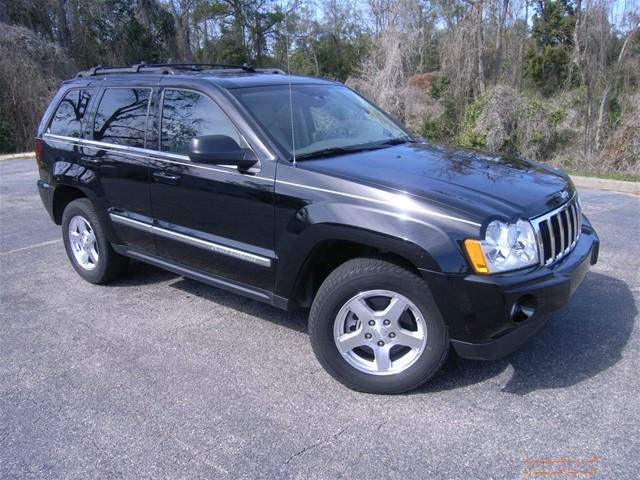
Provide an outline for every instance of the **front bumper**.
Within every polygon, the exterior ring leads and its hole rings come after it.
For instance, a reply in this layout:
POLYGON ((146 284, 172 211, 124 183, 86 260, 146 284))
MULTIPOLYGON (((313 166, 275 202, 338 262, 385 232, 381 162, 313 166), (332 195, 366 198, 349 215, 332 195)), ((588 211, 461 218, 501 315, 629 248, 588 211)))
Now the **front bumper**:
POLYGON ((597 262, 599 247, 598 236, 585 217, 580 238, 573 251, 557 263, 548 267, 537 267, 528 270, 496 275, 445 275, 422 271, 423 275, 432 288, 437 303, 448 327, 452 346, 461 357, 488 360, 505 356, 518 348, 532 335, 542 327, 551 314, 565 306, 572 295, 585 278, 590 266, 597 262), (516 315, 519 306, 523 301, 528 306, 530 315, 526 318, 516 315))

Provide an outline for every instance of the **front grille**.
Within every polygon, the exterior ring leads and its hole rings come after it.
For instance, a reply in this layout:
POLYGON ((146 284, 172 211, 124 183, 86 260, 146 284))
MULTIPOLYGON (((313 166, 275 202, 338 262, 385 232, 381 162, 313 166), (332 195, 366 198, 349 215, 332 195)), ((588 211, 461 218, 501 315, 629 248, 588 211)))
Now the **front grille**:
POLYGON ((577 194, 574 194, 573 198, 561 207, 533 220, 532 222, 536 231, 541 254, 541 264, 546 265, 552 264, 563 257, 571 251, 576 244, 580 235, 582 214, 577 194))

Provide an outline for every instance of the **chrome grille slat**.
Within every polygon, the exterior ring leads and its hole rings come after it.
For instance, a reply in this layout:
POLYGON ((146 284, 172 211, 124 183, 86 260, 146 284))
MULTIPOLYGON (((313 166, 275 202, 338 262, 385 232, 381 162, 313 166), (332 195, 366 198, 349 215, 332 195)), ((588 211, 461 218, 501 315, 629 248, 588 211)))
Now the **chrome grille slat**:
POLYGON ((573 213, 572 212, 573 206, 569 204, 569 207, 565 212, 567 219, 567 223, 569 234, 569 238, 568 243, 570 248, 573 246, 574 238, 573 213))
POLYGON ((566 243, 565 250, 567 250, 571 248, 573 241, 573 237, 570 224, 571 220, 569 213, 569 210, 570 206, 565 210, 563 211, 563 215, 565 218, 565 223, 566 243))
POLYGON ((552 218, 548 218, 550 219, 546 222, 548 227, 550 237, 551 259, 555 258, 556 250, 556 241, 554 231, 552 218))
POLYGON ((558 222, 560 241, 559 253, 562 254, 564 251, 566 247, 566 243, 564 223, 564 214, 563 216, 564 211, 561 211, 556 217, 558 222))
POLYGON ((573 204, 569 205, 569 209, 567 212, 569 215, 569 224, 571 227, 571 245, 572 247, 576 239, 576 220, 575 207, 573 204))
POLYGON ((538 239, 541 248, 540 255, 540 263, 543 265, 549 265, 561 259, 575 247, 580 236, 581 224, 581 213, 576 193, 567 203, 556 209, 532 220, 538 239))

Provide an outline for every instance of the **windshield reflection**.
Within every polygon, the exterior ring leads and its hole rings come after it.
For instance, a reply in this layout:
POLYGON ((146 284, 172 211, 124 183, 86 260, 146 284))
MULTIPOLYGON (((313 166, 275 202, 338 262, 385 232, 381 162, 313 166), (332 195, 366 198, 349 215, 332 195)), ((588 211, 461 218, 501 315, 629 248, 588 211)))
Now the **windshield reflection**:
POLYGON ((324 155, 373 148, 410 141, 412 137, 383 112, 349 89, 339 85, 313 84, 296 84, 291 86, 285 85, 265 86, 232 90, 232 92, 267 132, 292 158, 295 152, 296 159, 312 158, 317 155, 324 155))

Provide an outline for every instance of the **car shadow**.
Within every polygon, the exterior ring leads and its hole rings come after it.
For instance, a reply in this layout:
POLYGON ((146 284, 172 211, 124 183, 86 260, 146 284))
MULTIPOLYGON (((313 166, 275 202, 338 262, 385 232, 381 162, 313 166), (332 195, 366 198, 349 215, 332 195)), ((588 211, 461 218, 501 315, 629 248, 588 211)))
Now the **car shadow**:
POLYGON ((295 311, 287 312, 267 304, 249 299, 236 294, 195 281, 187 278, 181 278, 170 284, 171 288, 176 288, 186 293, 203 298, 207 300, 234 310, 251 315, 270 322, 277 325, 286 327, 305 334, 307 330, 307 325, 308 309, 300 309, 295 311))
POLYGON ((244 297, 182 276, 146 263, 131 259, 127 274, 110 282, 105 286, 114 287, 131 287, 157 284, 168 281, 170 287, 178 289, 189 295, 194 295, 235 310, 250 314, 273 323, 301 332, 307 332, 307 324, 308 310, 304 309, 288 312, 281 310, 264 303, 248 299, 244 297))
MULTIPOLYGON (((442 369, 423 387, 411 394, 430 393, 457 389, 488 381, 497 384, 503 392, 524 395, 537 390, 569 387, 599 374, 616 364, 622 357, 622 352, 633 330, 635 319, 638 313, 632 292, 624 281, 608 275, 590 272, 566 308, 552 316, 545 326, 517 351, 505 358, 493 361, 478 361, 462 359, 452 352, 442 369), (509 378, 505 380, 508 368, 512 370, 509 378)), ((307 332, 308 309, 286 312, 265 304, 138 262, 132 262, 131 273, 111 284, 129 286, 153 284, 175 279, 168 285, 184 292, 299 332, 307 332)))
POLYGON ((146 263, 131 259, 129 265, 127 272, 123 275, 104 285, 110 287, 127 287, 151 285, 167 281, 173 278, 180 278, 180 276, 174 273, 154 266, 146 263))
POLYGON ((452 354, 440 372, 426 385, 414 393, 428 393, 455 389, 495 379, 496 385, 502 386, 502 392, 520 395, 525 395, 537 390, 569 387, 600 374, 617 363, 622 357, 622 352, 633 330, 635 319, 638 313, 632 292, 624 281, 604 274, 590 272, 566 308, 552 316, 546 325, 519 350, 500 360, 487 362, 466 360, 452 354), (513 371, 506 382, 500 375, 510 367, 513 371))

